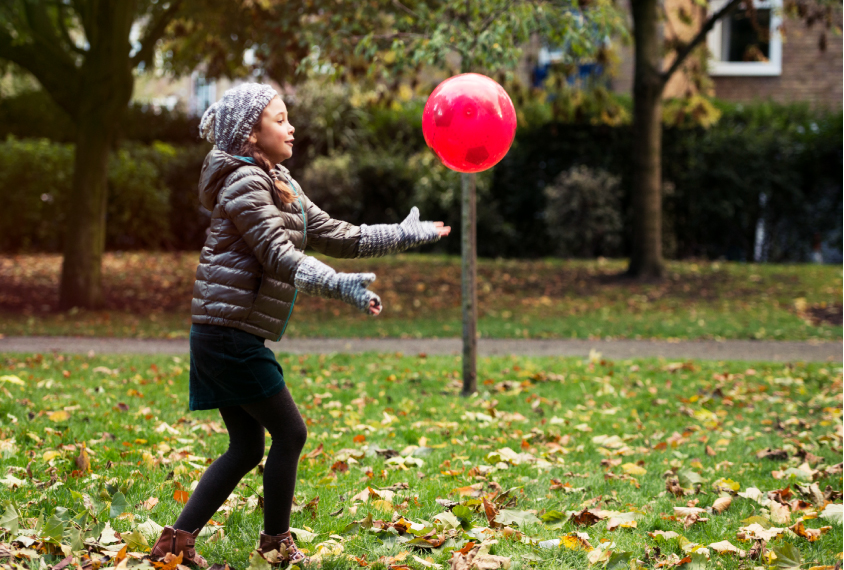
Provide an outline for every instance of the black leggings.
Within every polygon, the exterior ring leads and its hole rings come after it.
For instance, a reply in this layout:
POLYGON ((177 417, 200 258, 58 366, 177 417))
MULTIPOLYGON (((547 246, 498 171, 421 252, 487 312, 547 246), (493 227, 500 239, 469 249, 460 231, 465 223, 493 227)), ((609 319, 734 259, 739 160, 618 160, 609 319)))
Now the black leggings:
POLYGON ((299 457, 307 438, 307 428, 286 386, 278 394, 257 403, 219 408, 230 437, 229 449, 208 467, 173 527, 190 532, 203 527, 231 494, 241 479, 261 462, 265 450, 265 428, 271 434, 272 444, 263 470, 264 498, 264 532, 273 536, 288 531, 299 457))

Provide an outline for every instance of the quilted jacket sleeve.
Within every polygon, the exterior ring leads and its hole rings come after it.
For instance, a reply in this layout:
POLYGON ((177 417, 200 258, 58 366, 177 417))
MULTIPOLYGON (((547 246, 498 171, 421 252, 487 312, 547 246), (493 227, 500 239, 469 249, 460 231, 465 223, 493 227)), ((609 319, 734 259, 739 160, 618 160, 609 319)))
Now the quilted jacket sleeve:
POLYGON ((258 175, 248 175, 227 187, 223 209, 267 273, 289 284, 294 286, 294 276, 299 263, 305 258, 305 254, 295 249, 288 229, 284 227, 282 218, 272 199, 270 181, 258 175))
POLYGON ((326 255, 337 258, 354 258, 357 253, 360 236, 360 227, 347 222, 331 218, 328 214, 313 203, 303 192, 301 195, 305 204, 308 224, 307 231, 307 244, 312 246, 315 250, 326 255))

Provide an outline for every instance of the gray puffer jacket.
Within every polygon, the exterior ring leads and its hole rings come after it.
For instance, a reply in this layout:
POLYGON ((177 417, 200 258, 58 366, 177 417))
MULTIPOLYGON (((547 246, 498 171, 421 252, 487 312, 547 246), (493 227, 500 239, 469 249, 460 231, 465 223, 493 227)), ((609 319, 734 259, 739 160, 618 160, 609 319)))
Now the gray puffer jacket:
POLYGON ((273 179, 259 167, 215 149, 207 155, 202 168, 199 185, 200 202, 211 212, 210 233, 201 252, 192 301, 192 323, 231 326, 274 341, 281 339, 291 314, 296 297, 294 278, 299 263, 306 257, 303 252, 307 244, 319 252, 333 257, 352 258, 357 255, 361 227, 331 217, 311 202, 283 165, 276 165, 273 175, 287 181, 297 194, 297 200, 287 205, 276 200, 272 191, 273 179))

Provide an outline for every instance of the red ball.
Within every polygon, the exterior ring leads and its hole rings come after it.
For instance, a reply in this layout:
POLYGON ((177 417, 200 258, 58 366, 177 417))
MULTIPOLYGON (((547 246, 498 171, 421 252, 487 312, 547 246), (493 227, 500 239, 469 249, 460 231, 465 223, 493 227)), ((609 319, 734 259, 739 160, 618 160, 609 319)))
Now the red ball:
POLYGON ((422 122, 423 134, 427 144, 447 167, 458 172, 469 173, 483 171, 497 164, 507 153, 513 141, 517 123, 515 110, 512 101, 502 86, 489 77, 474 73, 465 73, 447 79, 436 87, 426 102, 422 122))

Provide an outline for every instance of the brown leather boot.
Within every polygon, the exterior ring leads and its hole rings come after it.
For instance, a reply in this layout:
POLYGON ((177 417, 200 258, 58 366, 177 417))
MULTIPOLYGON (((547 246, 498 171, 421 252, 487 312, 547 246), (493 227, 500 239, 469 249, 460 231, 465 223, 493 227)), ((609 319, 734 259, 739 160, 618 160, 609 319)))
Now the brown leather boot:
POLYGON ((297 548, 289 530, 284 533, 277 535, 267 535, 261 530, 258 549, 263 555, 275 549, 281 552, 280 544, 286 548, 286 556, 285 560, 292 564, 297 564, 301 566, 309 562, 309 558, 297 548))
POLYGON ((164 527, 161 535, 153 547, 149 556, 151 560, 159 561, 163 560, 167 553, 171 553, 177 557, 181 552, 183 556, 183 564, 191 563, 203 568, 209 567, 207 561, 195 551, 195 541, 200 529, 196 529, 193 533, 187 531, 175 529, 172 525, 168 525, 164 527))

